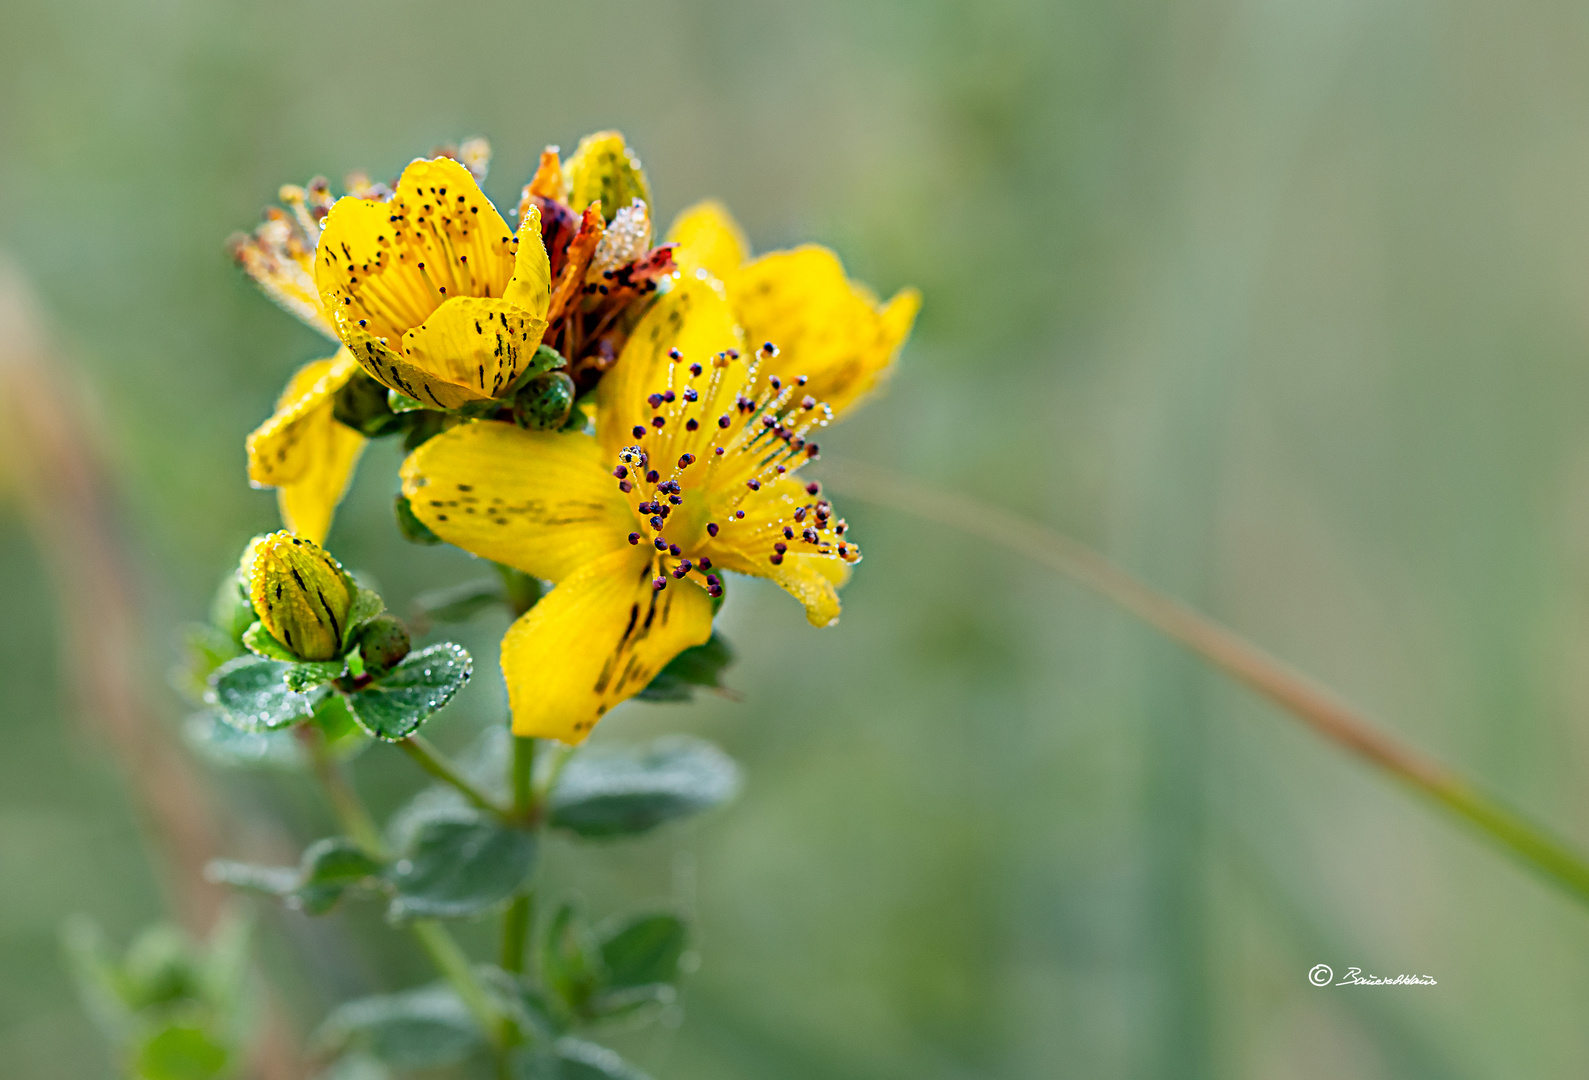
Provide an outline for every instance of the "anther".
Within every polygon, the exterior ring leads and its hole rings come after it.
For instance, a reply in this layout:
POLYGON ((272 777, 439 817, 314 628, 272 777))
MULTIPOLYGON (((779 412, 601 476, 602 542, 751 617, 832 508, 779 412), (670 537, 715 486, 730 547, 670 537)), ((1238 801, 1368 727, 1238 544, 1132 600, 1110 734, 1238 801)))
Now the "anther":
POLYGON ((781 380, 775 375, 769 377, 769 384, 773 390, 780 390, 782 386, 781 380))
POLYGON ((671 360, 677 361, 682 359, 682 353, 676 348, 670 348, 668 355, 671 360))
POLYGON ((814 481, 806 485, 806 490, 809 495, 816 496, 820 491, 820 484, 814 481))
POLYGON ((643 438, 646 434, 646 429, 641 425, 635 425, 632 430, 632 433, 635 438, 643 438))
POLYGON ((687 419, 685 427, 687 431, 694 432, 699 428, 699 423, 694 417, 687 419))
MULTIPOLYGON (((655 484, 661 476, 657 470, 650 470, 646 473, 646 477, 647 482, 655 484)), ((810 493, 815 494, 815 490, 810 493)))
POLYGON ((683 501, 682 497, 678 495, 669 495, 668 500, 671 505, 681 505, 683 501))
POLYGON ((687 565, 682 563, 672 571, 672 576, 676 579, 683 579, 688 573, 687 565))
POLYGON ((746 484, 749 489, 753 491, 759 491, 761 486, 759 480, 753 478, 746 481, 746 484))
POLYGON ((663 519, 659 516, 654 516, 649 519, 650 524, 653 529, 660 530, 664 524, 663 519))
POLYGON ((808 410, 814 408, 817 403, 815 398, 810 395, 805 395, 801 400, 801 405, 803 409, 808 410))
POLYGON ((652 583, 654 591, 662 591, 666 586, 666 579, 660 576, 655 578, 652 583))
POLYGON ((642 536, 636 532, 631 532, 628 536, 628 540, 631 545, 638 545, 642 536))
POLYGON ((805 451, 808 458, 815 459, 819 454, 819 448, 817 443, 807 443, 805 451))
POLYGON ((689 369, 693 377, 694 376, 698 376, 702 374, 703 368, 699 363, 692 363, 689 369))
POLYGON ((709 557, 702 556, 699 561, 699 566, 702 571, 710 570, 712 564, 709 557))
POLYGON ((760 352, 766 357, 772 357, 778 355, 778 348, 771 342, 769 341, 762 344, 760 352))
POLYGON ((715 537, 718 535, 719 527, 715 522, 707 524, 707 531, 710 536, 715 537))
POLYGON ((786 526, 783 530, 784 539, 793 539, 794 533, 792 527, 786 526))
POLYGON ((676 544, 670 544, 668 548, 668 552, 675 557, 678 557, 681 553, 680 547, 676 544))
POLYGON ((676 400, 676 396, 672 390, 667 390, 662 396, 663 401, 670 403, 674 402, 676 400))
POLYGON ((718 426, 723 429, 725 429, 729 427, 731 423, 731 418, 727 415, 723 415, 718 420, 718 426))
POLYGON ((620 465, 613 470, 613 475, 617 478, 621 480, 626 478, 628 474, 628 470, 626 466, 620 465))
POLYGON ((664 401, 664 396, 659 393, 653 393, 647 397, 648 404, 654 409, 658 408, 664 401))
POLYGON ((734 515, 737 520, 742 520, 745 516, 745 512, 742 510, 736 510, 734 515))
POLYGON ((770 562, 775 565, 780 565, 784 559, 784 554, 776 552, 770 556, 770 562))
POLYGON ((666 551, 669 543, 660 537, 658 537, 653 540, 653 544, 656 549, 660 551, 666 551))
POLYGON ((654 416, 651 423, 654 428, 659 429, 665 426, 665 418, 661 416, 654 416))
POLYGON ((687 467, 693 463, 695 459, 694 454, 686 453, 679 458, 678 465, 681 469, 687 467))
POLYGON ((684 400, 688 402, 695 402, 698 398, 698 393, 692 388, 686 388, 683 393, 684 400))
POLYGON ((781 555, 782 554, 787 551, 787 545, 781 541, 774 544, 774 551, 781 555))

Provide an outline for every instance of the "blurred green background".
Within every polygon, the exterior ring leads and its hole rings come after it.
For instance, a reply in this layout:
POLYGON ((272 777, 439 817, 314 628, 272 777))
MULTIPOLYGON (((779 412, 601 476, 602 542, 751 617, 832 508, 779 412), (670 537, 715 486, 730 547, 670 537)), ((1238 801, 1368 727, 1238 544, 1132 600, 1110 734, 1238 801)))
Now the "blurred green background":
MULTIPOLYGON (((439 142, 484 133, 497 152, 486 190, 509 206, 543 145, 619 126, 644 158, 663 219, 703 195, 727 200, 759 251, 815 238, 882 293, 918 284, 926 306, 890 391, 824 440, 824 448, 994 501, 1076 534, 1330 683, 1404 735, 1589 845, 1589 423, 1589 8, 1556 0, 1209 0, 566 4, 7 0, 0 10, 0 245, 33 279, 103 421, 148 616, 149 680, 174 727, 183 709, 160 685, 179 621, 195 617, 249 535, 276 525, 273 497, 246 487, 241 444, 297 365, 330 351, 233 271, 222 244, 287 182, 364 168, 383 178, 439 142)), ((723 620, 739 649, 738 702, 624 707, 601 726, 602 741, 687 729, 718 740, 745 763, 749 785, 736 807, 641 842, 549 853, 545 878, 601 915, 660 900, 697 912, 701 965, 684 990, 684 1020, 618 1044, 659 1080, 1023 1080, 1054 1077, 1581 1077, 1589 1068, 1589 914, 1097 600, 984 542, 852 501, 841 505, 867 550, 838 628, 819 633, 773 588, 738 581, 723 620), (1436 988, 1313 989, 1304 974, 1315 963, 1435 976, 1436 988)), ((0 1073, 23 1080, 111 1077, 111 1065, 62 972, 56 934, 65 913, 85 911, 123 940, 162 910, 114 763, 74 725, 60 682, 43 566, 13 506, 0 507, 0 1073)), ((268 914, 263 951, 301 1028, 333 1001, 430 977, 366 904, 325 923, 268 914)), ((330 543, 395 601, 481 572, 462 552, 407 547, 389 522, 395 450, 368 454, 330 543)), ((315 797, 288 777, 217 777, 246 819, 308 839, 329 828, 315 797)), ((435 730, 454 749, 503 707, 490 665, 435 730)), ((355 771, 372 802, 394 806, 419 780, 399 754, 370 752, 355 771)), ((463 639, 487 657, 506 620, 481 619, 463 639)))

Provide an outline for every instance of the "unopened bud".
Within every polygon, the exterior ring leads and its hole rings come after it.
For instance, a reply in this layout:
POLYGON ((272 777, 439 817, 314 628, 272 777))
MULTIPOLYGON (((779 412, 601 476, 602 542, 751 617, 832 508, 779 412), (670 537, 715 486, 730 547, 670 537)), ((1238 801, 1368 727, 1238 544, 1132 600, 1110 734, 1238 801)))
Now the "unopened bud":
POLYGON ((562 371, 552 371, 533 377, 514 397, 513 416, 518 426, 531 430, 554 431, 563 427, 570 415, 576 391, 574 381, 562 371))
POLYGON ((254 541, 245 555, 244 572, 247 579, 250 601, 265 629, 279 642, 304 661, 325 661, 341 655, 343 635, 357 588, 336 560, 314 543, 283 530, 254 541))
POLYGON ((606 222, 611 223, 619 210, 628 207, 636 197, 649 205, 650 197, 647 181, 640 163, 617 131, 606 131, 587 136, 580 143, 576 151, 562 166, 569 192, 568 203, 577 214, 599 199, 606 222))
POLYGON ((366 669, 373 674, 383 673, 394 666, 410 653, 411 647, 410 637, 402 622, 390 614, 382 614, 365 624, 358 637, 366 669))

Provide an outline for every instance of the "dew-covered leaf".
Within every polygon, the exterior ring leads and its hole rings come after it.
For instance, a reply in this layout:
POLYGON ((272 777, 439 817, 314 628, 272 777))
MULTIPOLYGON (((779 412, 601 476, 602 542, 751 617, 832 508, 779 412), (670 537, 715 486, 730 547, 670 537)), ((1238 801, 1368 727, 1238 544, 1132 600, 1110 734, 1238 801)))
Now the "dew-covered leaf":
POLYGON ((290 664, 249 655, 228 662, 211 675, 207 702, 219 710, 224 720, 243 731, 262 731, 283 727, 312 714, 316 705, 326 692, 322 687, 302 694, 289 688, 285 676, 290 664))
POLYGON ((356 718, 371 735, 387 741, 395 741, 409 736, 457 693, 470 678, 473 665, 468 652, 455 643, 445 642, 410 654, 391 670, 350 696, 349 703, 356 718))
POLYGON ((234 768, 263 767, 294 769, 303 767, 307 762, 306 756, 293 733, 287 729, 264 731, 244 731, 222 720, 216 712, 206 711, 191 715, 183 725, 184 742, 196 753, 216 765, 234 768))

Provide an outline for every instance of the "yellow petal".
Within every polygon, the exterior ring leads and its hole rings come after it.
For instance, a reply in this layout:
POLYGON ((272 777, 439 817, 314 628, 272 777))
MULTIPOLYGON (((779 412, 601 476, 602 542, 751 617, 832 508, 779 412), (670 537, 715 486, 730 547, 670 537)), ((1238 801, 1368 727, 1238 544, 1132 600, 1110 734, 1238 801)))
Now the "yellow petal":
POLYGON ((712 603, 706 592, 692 582, 671 580, 663 591, 654 590, 652 556, 645 547, 624 549, 588 564, 562 582, 510 628, 502 643, 502 666, 509 693, 515 735, 555 738, 569 744, 579 744, 608 709, 643 689, 666 664, 683 649, 706 642, 711 635, 712 603))
POLYGON ((740 228, 724 206, 715 200, 708 200, 686 209, 676 218, 667 235, 667 240, 678 244, 673 258, 685 277, 693 277, 698 269, 703 269, 720 280, 727 280, 741 265, 748 255, 749 247, 740 228))
POLYGON ((302 659, 312 661, 327 660, 339 655, 356 588, 336 560, 316 544, 287 532, 278 532, 254 542, 249 548, 249 564, 245 567, 250 601, 266 630, 302 659))
POLYGON ((620 209, 630 206, 633 199, 638 198, 649 205, 651 201, 648 184, 640 162, 627 145, 620 132, 604 131, 584 137, 571 158, 563 165, 568 191, 567 203, 578 214, 595 201, 600 199, 605 219, 610 223, 620 209))
POLYGON ((882 308, 869 292, 849 282, 837 257, 825 248, 809 245, 788 251, 771 253, 753 260, 727 281, 729 299, 752 348, 770 340, 781 352, 774 362, 763 367, 762 378, 774 373, 788 380, 803 375, 808 377, 807 392, 839 412, 874 389, 892 363, 910 329, 920 302, 919 292, 904 289, 882 308))
POLYGON ((514 271, 502 294, 502 298, 539 320, 544 331, 550 300, 550 272, 549 257, 542 239, 540 208, 532 204, 523 215, 517 237, 514 271))
MULTIPOLYGON (((399 380, 415 389, 397 388, 426 404, 452 409, 469 401, 494 398, 509 386, 536 353, 546 321, 504 299, 459 298, 446 301, 421 325, 402 336, 402 361, 419 374, 417 381, 389 362, 384 378, 379 370, 370 372, 389 385, 399 380)), ((547 295, 542 293, 543 313, 547 295)))
MULTIPOLYGON (((738 503, 746 513, 745 519, 729 523, 716 538, 701 546, 716 567, 772 580, 802 603, 811 624, 822 628, 836 622, 841 612, 837 589, 847 582, 852 564, 834 556, 802 553, 799 539, 788 540, 789 549, 776 564, 769 557, 780 526, 790 525, 798 536, 803 526, 792 517, 796 508, 813 501, 799 482, 787 477, 765 485, 754 496, 738 503), (739 542, 740 537, 760 537, 758 544, 739 542)), ((845 537, 843 545, 859 559, 859 548, 845 537)))
POLYGON ((652 416, 645 397, 668 386, 670 349, 677 348, 685 365, 696 361, 709 368, 716 353, 741 348, 741 339, 718 281, 685 278, 655 301, 629 338, 616 364, 598 385, 598 433, 606 459, 615 461, 619 449, 635 441, 631 428, 649 423, 652 416))
POLYGON ((316 278, 322 302, 346 344, 350 330, 356 328, 393 341, 423 322, 447 300, 459 297, 502 297, 517 269, 512 233, 465 166, 448 158, 414 161, 405 170, 390 201, 344 197, 330 209, 317 249, 316 278))
POLYGON ((278 488, 278 504, 286 528, 317 543, 324 541, 335 509, 345 493, 366 441, 360 434, 334 420, 333 398, 359 368, 346 348, 332 358, 305 365, 294 376, 278 402, 277 412, 248 438, 246 445, 251 483, 278 488))
POLYGON ((416 516, 441 538, 472 553, 557 582, 592 560, 621 549, 632 550, 626 538, 637 524, 593 438, 585 435, 526 431, 502 421, 473 421, 454 428, 425 442, 402 464, 402 488, 416 516))

